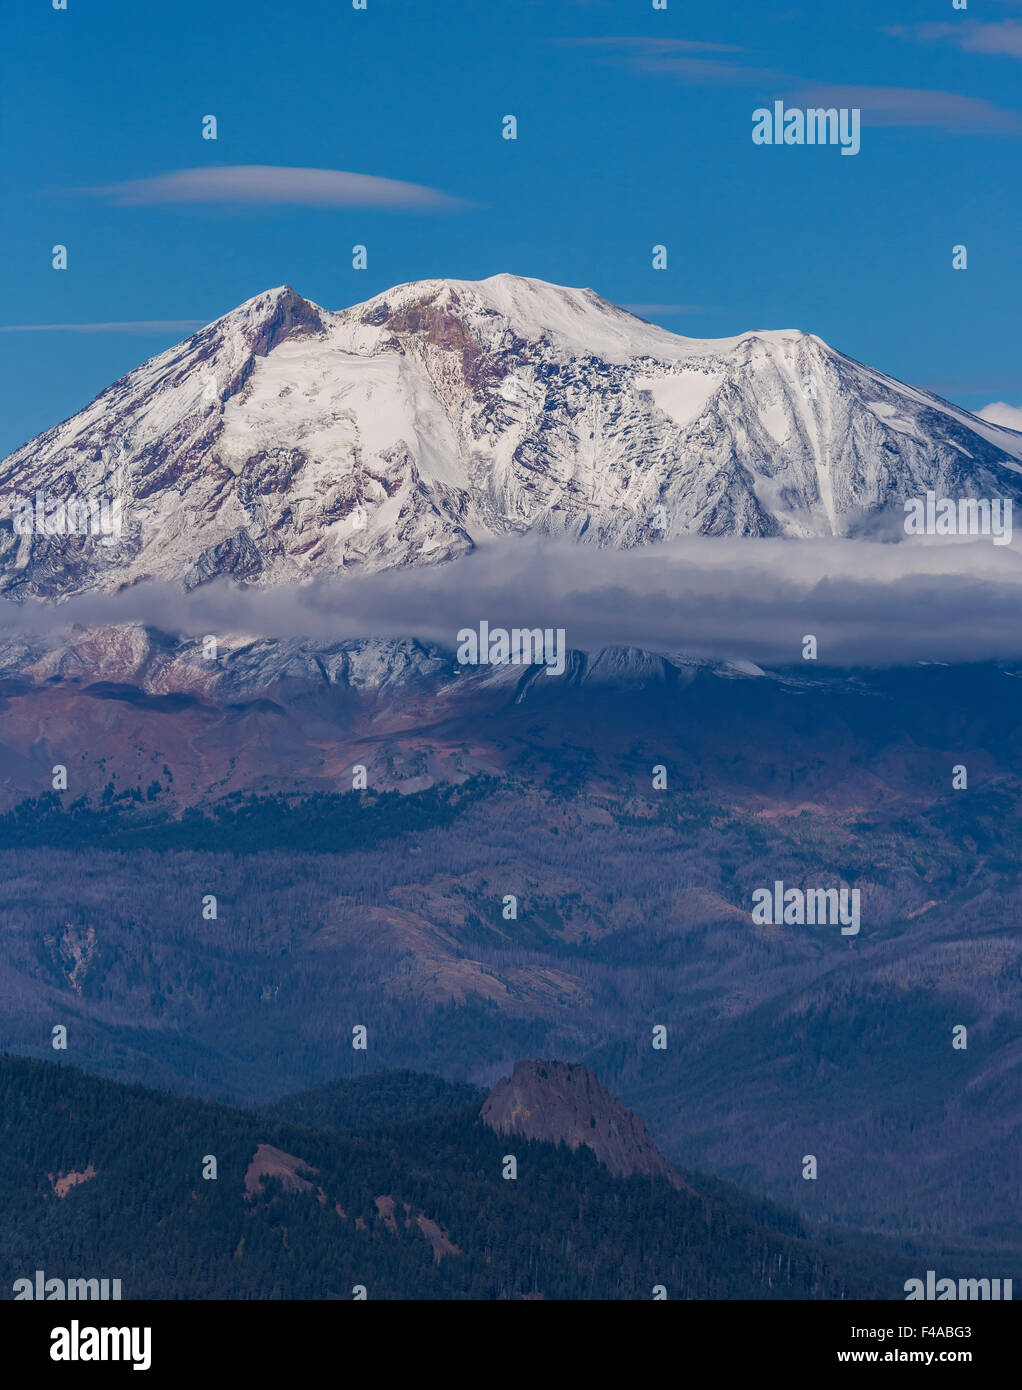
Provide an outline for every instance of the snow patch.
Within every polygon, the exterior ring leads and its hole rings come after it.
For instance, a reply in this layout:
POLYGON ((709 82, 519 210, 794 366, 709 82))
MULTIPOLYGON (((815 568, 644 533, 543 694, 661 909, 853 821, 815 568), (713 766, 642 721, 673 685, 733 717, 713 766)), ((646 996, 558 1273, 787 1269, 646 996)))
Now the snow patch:
POLYGON ((634 381, 635 389, 650 392, 657 408, 665 413, 678 425, 687 426, 701 414, 723 380, 723 374, 695 371, 688 371, 664 377, 637 377, 634 381))

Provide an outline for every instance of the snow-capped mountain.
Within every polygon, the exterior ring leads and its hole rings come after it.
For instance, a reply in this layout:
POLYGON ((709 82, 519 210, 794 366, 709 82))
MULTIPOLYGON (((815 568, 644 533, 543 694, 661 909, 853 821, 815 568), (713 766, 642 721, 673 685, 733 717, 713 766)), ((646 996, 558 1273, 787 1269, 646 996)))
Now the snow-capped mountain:
POLYGON ((507 274, 479 281, 433 280, 403 285, 341 312, 323 311, 285 286, 259 295, 116 382, 79 413, 22 447, 0 464, 0 590, 54 597, 157 579, 194 587, 221 575, 250 583, 284 584, 359 567, 364 571, 445 561, 487 538, 531 532, 628 547, 688 534, 808 537, 852 533, 931 488, 946 496, 1022 497, 1022 436, 845 357, 811 334, 793 331, 753 332, 722 340, 687 339, 641 320, 594 294, 507 274), (105 545, 94 535, 19 533, 13 523, 15 502, 39 493, 52 505, 71 498, 120 500, 120 539, 105 545))

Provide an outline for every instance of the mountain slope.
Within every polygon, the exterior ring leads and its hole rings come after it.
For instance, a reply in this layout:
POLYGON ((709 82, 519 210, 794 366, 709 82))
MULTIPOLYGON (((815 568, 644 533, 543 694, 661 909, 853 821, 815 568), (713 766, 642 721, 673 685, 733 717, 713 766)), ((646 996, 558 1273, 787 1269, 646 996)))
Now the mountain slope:
POLYGON ((261 294, 119 380, 80 413, 25 445, 0 464, 0 584, 5 591, 58 596, 156 578, 193 587, 217 577, 276 585, 326 574, 446 561, 488 538, 530 532, 627 547, 685 534, 811 536, 849 533, 928 487, 949 495, 1017 496, 1022 437, 845 357, 810 334, 793 331, 747 333, 732 339, 700 340, 679 337, 606 303, 596 293, 500 274, 485 281, 432 280, 403 285, 339 313, 321 310, 286 286, 261 294), (118 544, 102 545, 95 536, 15 534, 8 507, 39 489, 54 503, 76 496, 121 498, 124 526, 118 544))

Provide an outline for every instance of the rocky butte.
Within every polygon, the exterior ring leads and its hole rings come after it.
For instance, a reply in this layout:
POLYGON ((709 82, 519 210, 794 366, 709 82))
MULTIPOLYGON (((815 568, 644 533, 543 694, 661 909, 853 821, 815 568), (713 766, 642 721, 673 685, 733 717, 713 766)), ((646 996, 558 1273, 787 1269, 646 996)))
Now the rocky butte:
POLYGON ((585 1066, 557 1061, 516 1061, 511 1078, 503 1077, 492 1089, 479 1114, 484 1123, 500 1134, 517 1134, 527 1139, 566 1144, 573 1151, 584 1143, 613 1175, 623 1177, 638 1174, 664 1178, 676 1188, 686 1187, 678 1173, 661 1155, 640 1118, 626 1109, 585 1066))

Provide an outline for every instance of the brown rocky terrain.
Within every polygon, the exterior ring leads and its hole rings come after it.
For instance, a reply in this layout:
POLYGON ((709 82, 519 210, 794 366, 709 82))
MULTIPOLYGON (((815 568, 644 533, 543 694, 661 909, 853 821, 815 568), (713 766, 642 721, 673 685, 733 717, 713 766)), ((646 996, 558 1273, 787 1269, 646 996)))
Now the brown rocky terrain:
POLYGON ((83 1170, 72 1170, 68 1172, 52 1173, 48 1175, 55 1195, 60 1198, 66 1197, 71 1190, 78 1185, 88 1181, 97 1176, 96 1168, 91 1163, 83 1170))

